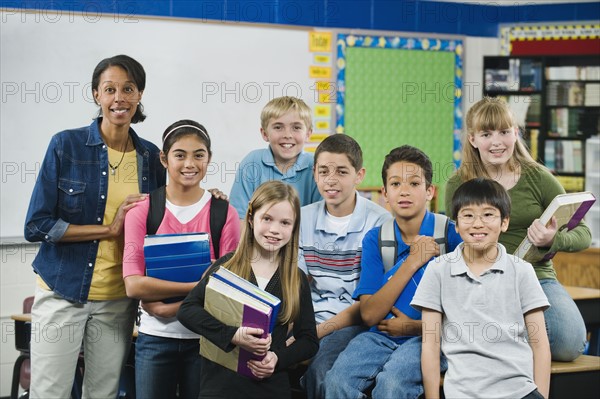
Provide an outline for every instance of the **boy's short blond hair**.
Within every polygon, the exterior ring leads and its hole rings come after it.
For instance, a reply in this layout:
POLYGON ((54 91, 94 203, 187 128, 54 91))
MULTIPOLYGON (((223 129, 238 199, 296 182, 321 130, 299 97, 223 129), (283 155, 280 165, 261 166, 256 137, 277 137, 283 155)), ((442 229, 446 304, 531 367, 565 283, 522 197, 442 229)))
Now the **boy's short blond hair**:
POLYGON ((296 97, 284 96, 282 97, 274 98, 266 104, 261 113, 261 125, 262 129, 266 130, 271 119, 278 118, 292 110, 294 110, 298 112, 300 119, 302 119, 308 130, 312 129, 312 119, 310 107, 302 100, 296 97))

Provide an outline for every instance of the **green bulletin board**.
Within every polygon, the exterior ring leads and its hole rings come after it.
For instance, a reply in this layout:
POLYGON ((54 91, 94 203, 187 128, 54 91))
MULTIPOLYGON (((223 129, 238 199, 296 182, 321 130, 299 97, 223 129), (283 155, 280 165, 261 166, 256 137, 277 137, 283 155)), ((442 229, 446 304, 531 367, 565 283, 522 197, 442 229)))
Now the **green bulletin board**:
POLYGON ((460 104, 462 75, 460 55, 462 48, 460 41, 446 41, 422 39, 417 47, 418 39, 404 39, 407 45, 402 49, 400 38, 379 38, 375 46, 365 46, 368 37, 344 36, 338 37, 338 86, 342 95, 338 95, 337 114, 337 132, 349 134, 360 143, 363 152, 367 174, 361 187, 378 187, 382 186, 381 169, 384 158, 392 148, 406 144, 420 148, 430 157, 434 170, 434 183, 438 188, 438 208, 443 211, 444 185, 459 160, 462 117, 460 104), (393 43, 393 39, 397 39, 398 48, 385 47, 385 39, 393 43))

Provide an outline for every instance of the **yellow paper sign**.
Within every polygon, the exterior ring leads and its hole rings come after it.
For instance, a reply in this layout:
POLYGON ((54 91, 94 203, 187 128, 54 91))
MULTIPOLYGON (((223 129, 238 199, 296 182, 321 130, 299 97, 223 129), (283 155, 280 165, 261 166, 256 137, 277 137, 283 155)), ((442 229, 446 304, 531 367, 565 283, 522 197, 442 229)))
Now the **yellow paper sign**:
POLYGON ((309 52, 330 52, 332 43, 332 32, 316 32, 312 31, 314 32, 309 32, 309 52))
POLYGON ((325 92, 320 92, 318 98, 318 102, 324 104, 334 103, 336 102, 335 93, 325 92))
POLYGON ((320 92, 324 91, 329 92, 331 91, 331 87, 333 84, 332 82, 326 81, 317 81, 316 84, 316 90, 320 92))
POLYGON ((309 69, 309 77, 312 78, 330 78, 331 76, 331 67, 310 66, 309 69))
MULTIPOLYGON (((315 121, 315 129, 318 130, 329 130, 330 126, 330 122, 327 120, 318 120, 320 121, 315 121)), ((326 136, 321 139, 321 140, 325 138, 328 135, 323 135, 326 136)), ((315 135, 313 133, 313 135, 311 137, 315 135)))
POLYGON ((331 105, 318 105, 314 107, 314 115, 317 117, 330 117, 331 115, 331 105))
POLYGON ((319 54, 315 54, 314 57, 314 62, 318 64, 330 64, 331 62, 331 57, 328 55, 319 54))

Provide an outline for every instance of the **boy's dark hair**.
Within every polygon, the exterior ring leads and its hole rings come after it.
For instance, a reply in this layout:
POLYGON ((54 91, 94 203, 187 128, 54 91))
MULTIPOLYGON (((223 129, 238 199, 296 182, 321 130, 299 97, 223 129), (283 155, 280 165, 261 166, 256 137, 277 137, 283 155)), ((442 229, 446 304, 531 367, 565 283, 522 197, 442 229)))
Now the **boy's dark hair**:
MULTIPOLYGON (((140 93, 144 91, 146 83, 146 75, 143 66, 136 60, 126 55, 117 55, 112 57, 104 59, 98 63, 93 72, 91 85, 92 95, 95 102, 94 90, 99 91, 100 77, 104 71, 113 66, 119 67, 126 71, 129 77, 135 84, 140 93)), ((132 118, 131 123, 143 122, 147 116, 143 112, 144 109, 142 104, 138 103, 135 114, 132 118)), ((102 110, 100 109, 97 116, 102 116, 102 110)))
POLYGON ((382 169, 383 186, 386 187, 388 170, 392 164, 399 162, 409 162, 418 165, 422 170, 426 180, 427 187, 431 186, 432 182, 433 171, 432 164, 428 156, 424 152, 417 148, 409 145, 404 145, 393 149, 385 158, 382 169))
POLYGON ((345 134, 332 134, 323 140, 318 146, 314 154, 315 168, 319 155, 323 152, 328 152, 338 154, 345 154, 348 158, 352 166, 358 171, 363 167, 363 157, 360 145, 351 137, 345 134))
POLYGON ((507 192, 501 184, 493 180, 484 178, 475 178, 460 185, 454 194, 452 200, 452 214, 456 217, 461 209, 466 206, 473 205, 489 205, 499 210, 501 215, 502 220, 509 217, 511 209, 511 200, 507 192))

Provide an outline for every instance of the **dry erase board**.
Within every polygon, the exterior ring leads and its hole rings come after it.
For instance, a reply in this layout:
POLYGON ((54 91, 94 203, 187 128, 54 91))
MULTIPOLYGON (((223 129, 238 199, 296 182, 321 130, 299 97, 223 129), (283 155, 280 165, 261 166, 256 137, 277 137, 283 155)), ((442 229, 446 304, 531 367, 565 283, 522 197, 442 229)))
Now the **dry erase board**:
MULTIPOLYGON (((444 198, 443 191, 445 182, 456 166, 460 147, 462 67, 462 42, 458 40, 423 39, 375 36, 339 35, 337 40, 338 50, 338 79, 337 130, 354 137, 362 146, 367 172, 362 187, 382 187, 381 170, 384 158, 393 148, 406 144, 420 148, 431 158, 434 171, 433 183, 438 187, 438 198, 444 198)), ((439 206, 443 207, 443 201, 438 201, 439 206)))
POLYGON ((229 194, 238 163, 250 150, 267 146, 260 136, 260 111, 272 97, 287 95, 302 97, 311 107, 315 104, 314 80, 309 78, 308 71, 313 59, 308 50, 308 30, 201 21, 143 18, 134 16, 89 14, 73 12, 0 12, 2 20, 0 37, 2 93, 0 127, 2 178, 0 237, 6 242, 23 236, 24 220, 34 182, 51 136, 61 130, 89 125, 98 110, 91 97, 90 82, 93 69, 101 59, 121 53, 130 55, 141 62, 147 72, 147 85, 142 99, 148 118, 142 123, 133 126, 138 134, 160 146, 160 138, 165 128, 174 121, 185 118, 194 119, 206 126, 213 142, 213 161, 203 186, 218 187, 229 194))

